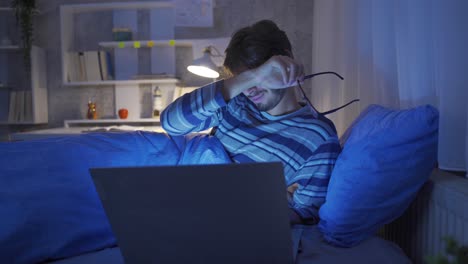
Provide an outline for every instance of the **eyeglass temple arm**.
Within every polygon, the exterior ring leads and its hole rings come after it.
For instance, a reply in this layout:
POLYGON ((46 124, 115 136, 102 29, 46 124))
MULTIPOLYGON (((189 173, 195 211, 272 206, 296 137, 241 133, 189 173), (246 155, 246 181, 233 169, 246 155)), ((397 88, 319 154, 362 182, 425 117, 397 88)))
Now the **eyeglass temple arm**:
POLYGON ((344 80, 344 78, 342 76, 335 72, 331 71, 327 71, 325 72, 319 72, 314 74, 306 75, 303 80, 306 80, 314 77, 318 75, 329 74, 331 74, 335 75, 342 80, 344 80))
MULTIPOLYGON (((297 82, 300 89, 304 98, 306 99, 308 104, 318 113, 322 115, 326 115, 337 111, 355 102, 359 101, 361 100, 357 99, 351 101, 344 105, 334 109, 321 113, 313 106, 309 99, 306 95, 305 92, 300 84, 300 83, 299 79, 297 82)), ((319 73, 312 74, 305 76, 303 80, 305 80, 310 79, 316 76, 326 74, 332 74, 336 76, 342 80, 344 80, 344 78, 342 76, 335 72, 331 71, 326 71, 328 72, 317 72, 319 73)))

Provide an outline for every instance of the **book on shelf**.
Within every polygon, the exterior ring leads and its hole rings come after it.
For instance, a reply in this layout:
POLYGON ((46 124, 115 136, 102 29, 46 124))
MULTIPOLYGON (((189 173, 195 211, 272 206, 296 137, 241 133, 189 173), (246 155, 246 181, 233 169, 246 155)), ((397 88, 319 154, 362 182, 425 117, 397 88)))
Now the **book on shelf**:
POLYGON ((20 122, 33 121, 32 97, 32 91, 17 90, 15 91, 10 91, 9 96, 8 122, 13 122, 11 123, 20 122))
POLYGON ((16 98, 15 116, 15 120, 16 122, 20 122, 23 121, 24 117, 24 91, 17 91, 16 98))
POLYGON ((96 51, 86 51, 84 52, 85 62, 85 67, 86 71, 87 81, 102 81, 100 70, 99 59, 99 53, 96 51))
POLYGON ((10 91, 9 96, 9 107, 8 118, 8 122, 15 122, 16 120, 15 121, 16 97, 16 91, 10 91))
POLYGON ((111 55, 109 52, 103 51, 98 51, 99 65, 101 80, 113 80, 113 71, 112 66, 111 55))
POLYGON ((78 65, 80 80, 83 81, 87 81, 86 69, 86 65, 84 53, 82 52, 78 52, 78 65))
POLYGON ((32 91, 25 91, 24 94, 24 121, 31 121, 33 120, 32 97, 32 91))
POLYGON ((8 119, 9 101, 9 90, 5 89, 1 89, 1 86, 0 88, 0 120, 3 121, 7 121, 8 119))
POLYGON ((83 52, 69 52, 66 54, 68 71, 67 76, 67 80, 70 82, 79 82, 86 81, 85 63, 84 54, 83 52))
POLYGON ((101 81, 110 80, 114 79, 113 78, 113 71, 111 54, 106 51, 85 51, 81 52, 68 52, 66 57, 68 70, 67 79, 70 82, 101 81))

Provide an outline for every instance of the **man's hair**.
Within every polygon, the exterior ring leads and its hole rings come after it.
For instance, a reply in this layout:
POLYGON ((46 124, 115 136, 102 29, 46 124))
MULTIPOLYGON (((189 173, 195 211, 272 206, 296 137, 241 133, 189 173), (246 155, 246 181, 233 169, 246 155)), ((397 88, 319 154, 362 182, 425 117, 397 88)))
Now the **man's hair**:
POLYGON ((224 67, 228 72, 232 73, 244 67, 251 69, 258 67, 275 55, 281 55, 292 56, 292 51, 290 42, 284 31, 280 30, 274 22, 270 20, 262 20, 250 26, 242 28, 233 34, 229 44, 225 51, 224 67))

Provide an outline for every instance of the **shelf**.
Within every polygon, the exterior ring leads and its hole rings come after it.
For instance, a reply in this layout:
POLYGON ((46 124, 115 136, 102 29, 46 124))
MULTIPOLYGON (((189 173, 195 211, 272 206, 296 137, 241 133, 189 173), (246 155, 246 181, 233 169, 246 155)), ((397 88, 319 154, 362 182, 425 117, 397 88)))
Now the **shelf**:
POLYGON ((99 42, 99 46, 106 48, 141 48, 162 47, 172 46, 181 47, 191 47, 193 42, 194 41, 188 40, 134 40, 130 41, 117 41, 103 42, 99 42))
POLYGON ((178 80, 180 79, 170 78, 165 78, 161 79, 153 79, 131 80, 124 80, 106 81, 102 81, 80 82, 71 82, 65 83, 62 85, 67 86, 99 86, 120 85, 129 85, 150 84, 174 84, 180 81, 178 80))
POLYGON ((0 45, 0 50, 8 50, 17 51, 21 50, 21 47, 17 45, 0 45))
POLYGON ((125 10, 126 9, 150 9, 159 8, 174 7, 174 3, 167 1, 160 2, 156 1, 152 1, 150 2, 125 2, 121 3, 117 2, 109 3, 84 4, 77 4, 65 5, 61 7, 62 12, 63 11, 76 13, 83 12, 88 12, 103 11, 115 9, 125 10))
MULTIPOLYGON (((0 12, 3 11, 10 12, 14 12, 15 10, 14 8, 10 7, 0 7, 0 12)), ((36 9, 35 13, 39 15, 43 14, 42 13, 42 11, 37 9, 36 9)))
POLYGON ((91 119, 69 120, 65 120, 64 123, 64 127, 68 128, 69 127, 73 125, 86 124, 120 124, 129 123, 127 124, 136 123, 159 123, 160 121, 159 117, 155 118, 150 118, 128 119, 91 119))
POLYGON ((14 122, 2 121, 1 120, 0 125, 32 125, 43 124, 47 124, 47 122, 36 122, 30 121, 14 122))

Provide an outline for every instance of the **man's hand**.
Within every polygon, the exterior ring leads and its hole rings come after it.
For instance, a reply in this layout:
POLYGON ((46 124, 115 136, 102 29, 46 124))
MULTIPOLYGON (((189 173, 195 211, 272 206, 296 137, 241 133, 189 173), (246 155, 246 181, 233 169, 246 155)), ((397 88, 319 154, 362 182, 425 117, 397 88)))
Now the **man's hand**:
POLYGON ((247 69, 233 77, 224 80, 224 85, 222 92, 224 99, 228 101, 248 89, 254 87, 273 89, 278 89, 290 87, 296 85, 297 80, 302 81, 304 76, 304 69, 302 64, 287 56, 276 55, 272 57, 263 64, 255 69, 248 70, 247 69))
MULTIPOLYGON (((289 215, 290 223, 291 225, 298 224, 302 224, 302 222, 303 222, 301 218, 293 209, 289 208, 289 215)), ((294 193, 297 189, 299 185, 296 183, 295 183, 287 187, 287 195, 288 201, 290 198, 291 200, 294 193)))
POLYGON ((289 186, 288 185, 287 191, 291 196, 292 198, 292 196, 296 190, 297 190, 299 186, 298 183, 295 183, 293 184, 289 186))
POLYGON ((287 56, 278 55, 272 57, 262 65, 255 69, 253 71, 255 79, 256 85, 258 87, 270 89, 280 89, 295 86, 298 80, 302 81, 304 76, 304 70, 303 65, 291 58, 287 56))

